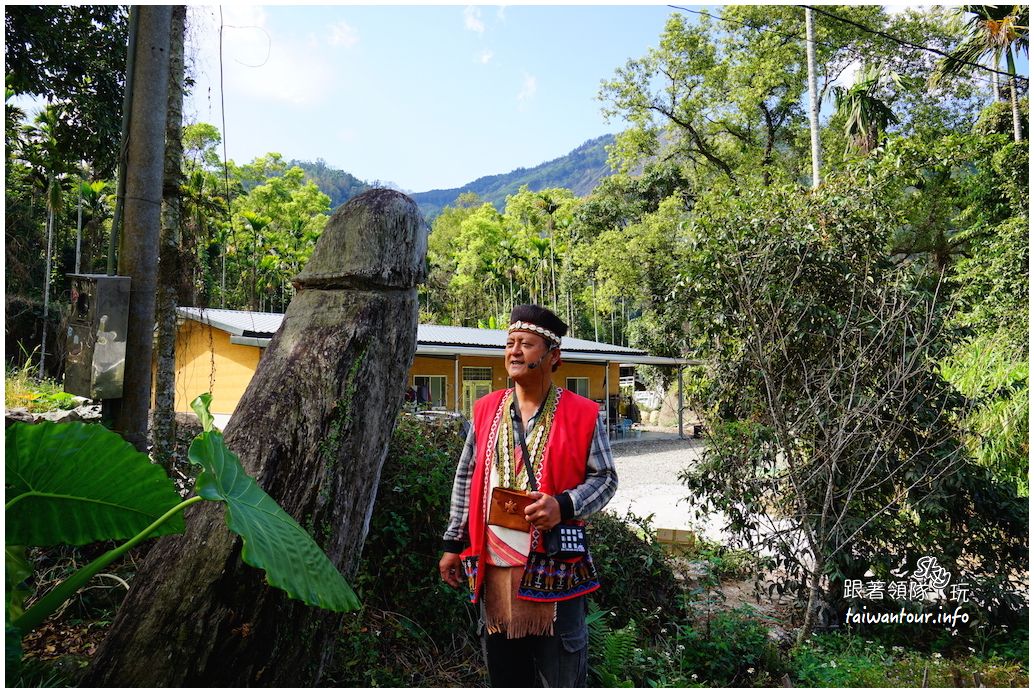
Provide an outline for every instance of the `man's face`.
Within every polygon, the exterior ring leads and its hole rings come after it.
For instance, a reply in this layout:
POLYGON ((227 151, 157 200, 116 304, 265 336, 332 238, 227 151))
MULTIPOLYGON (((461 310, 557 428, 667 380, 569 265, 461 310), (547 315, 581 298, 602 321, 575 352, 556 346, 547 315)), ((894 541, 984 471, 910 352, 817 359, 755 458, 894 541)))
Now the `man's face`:
POLYGON ((551 362, 549 358, 542 358, 547 355, 549 350, 547 342, 542 336, 532 332, 516 330, 508 334, 504 355, 504 364, 509 375, 515 381, 531 376, 539 377, 538 373, 550 374, 551 370, 551 362), (536 363, 540 364, 534 369, 529 367, 536 363))

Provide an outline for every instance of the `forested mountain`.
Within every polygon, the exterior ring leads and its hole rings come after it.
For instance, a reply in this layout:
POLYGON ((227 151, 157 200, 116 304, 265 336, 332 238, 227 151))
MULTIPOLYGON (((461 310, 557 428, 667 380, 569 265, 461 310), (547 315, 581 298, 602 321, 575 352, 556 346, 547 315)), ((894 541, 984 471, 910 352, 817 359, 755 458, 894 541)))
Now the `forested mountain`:
POLYGON ((563 188, 569 190, 579 197, 587 196, 611 171, 607 163, 606 147, 614 143, 615 137, 609 134, 585 142, 568 154, 531 168, 518 168, 508 173, 482 177, 460 188, 440 189, 410 194, 428 219, 435 217, 444 206, 454 203, 461 193, 472 192, 502 211, 508 195, 514 194, 525 184, 532 192, 552 188, 563 188))
MULTIPOLYGON (((447 205, 453 204, 462 192, 472 192, 502 211, 508 195, 514 194, 524 185, 534 192, 550 188, 562 188, 570 190, 579 198, 590 194, 602 179, 611 173, 607 160, 606 147, 614 143, 614 135, 609 134, 585 142, 568 154, 530 168, 518 168, 508 173, 485 176, 458 188, 438 189, 416 193, 407 192, 418 204, 424 216, 431 220, 447 205)), ((329 167, 322 158, 313 162, 292 160, 289 165, 300 167, 309 179, 331 198, 331 208, 335 209, 363 191, 383 184, 364 181, 345 171, 329 167)))
POLYGON ((371 183, 359 179, 347 172, 339 169, 329 167, 324 159, 320 158, 313 162, 294 160, 290 162, 290 166, 297 166, 303 170, 307 179, 315 183, 320 190, 331 198, 331 209, 335 209, 357 195, 373 187, 371 183))

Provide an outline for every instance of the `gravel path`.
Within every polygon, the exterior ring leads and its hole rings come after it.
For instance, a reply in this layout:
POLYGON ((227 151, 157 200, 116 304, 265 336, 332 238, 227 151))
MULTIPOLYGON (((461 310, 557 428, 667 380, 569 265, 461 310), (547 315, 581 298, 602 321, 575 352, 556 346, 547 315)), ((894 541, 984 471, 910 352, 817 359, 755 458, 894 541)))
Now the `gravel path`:
POLYGON ((709 539, 719 540, 721 536, 719 518, 711 518, 705 522, 694 521, 691 504, 686 499, 690 492, 678 479, 679 473, 699 460, 705 442, 699 439, 663 440, 617 442, 611 446, 619 479, 618 490, 606 508, 622 516, 629 510, 638 516, 654 515, 653 528, 682 529, 696 529, 709 539))

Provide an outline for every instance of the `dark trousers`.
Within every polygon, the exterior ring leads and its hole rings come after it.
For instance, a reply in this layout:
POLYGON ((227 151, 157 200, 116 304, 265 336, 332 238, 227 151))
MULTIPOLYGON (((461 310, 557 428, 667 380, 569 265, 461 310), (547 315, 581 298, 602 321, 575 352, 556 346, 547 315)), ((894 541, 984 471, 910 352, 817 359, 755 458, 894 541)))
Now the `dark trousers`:
POLYGON ((529 636, 507 640, 506 634, 489 634, 483 629, 482 640, 491 687, 585 687, 587 683, 587 629, 585 621, 586 607, 585 596, 558 602, 553 636, 529 636))

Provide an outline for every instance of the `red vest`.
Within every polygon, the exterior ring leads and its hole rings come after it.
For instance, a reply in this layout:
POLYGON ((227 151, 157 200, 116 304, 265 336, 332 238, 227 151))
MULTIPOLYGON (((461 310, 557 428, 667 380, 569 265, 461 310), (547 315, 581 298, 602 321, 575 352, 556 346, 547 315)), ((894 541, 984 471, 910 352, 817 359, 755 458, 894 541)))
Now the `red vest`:
MULTIPOLYGON (((562 388, 548 440, 543 454, 539 478, 539 490, 551 496, 578 486, 585 480, 586 465, 599 412, 599 404, 562 388)), ((473 578, 471 601, 477 601, 483 577, 486 534, 485 520, 490 492, 490 460, 494 460, 497 433, 500 426, 513 426, 509 411, 499 411, 501 401, 510 390, 498 390, 483 397, 474 403, 475 451, 476 462, 468 502, 468 525, 471 544, 461 555, 469 577, 473 578)), ((598 581, 573 594, 559 598, 571 598, 598 588, 598 581)), ((538 598, 521 595, 525 598, 538 601, 557 601, 555 596, 538 598)), ((537 547, 532 546, 533 555, 537 547)))

